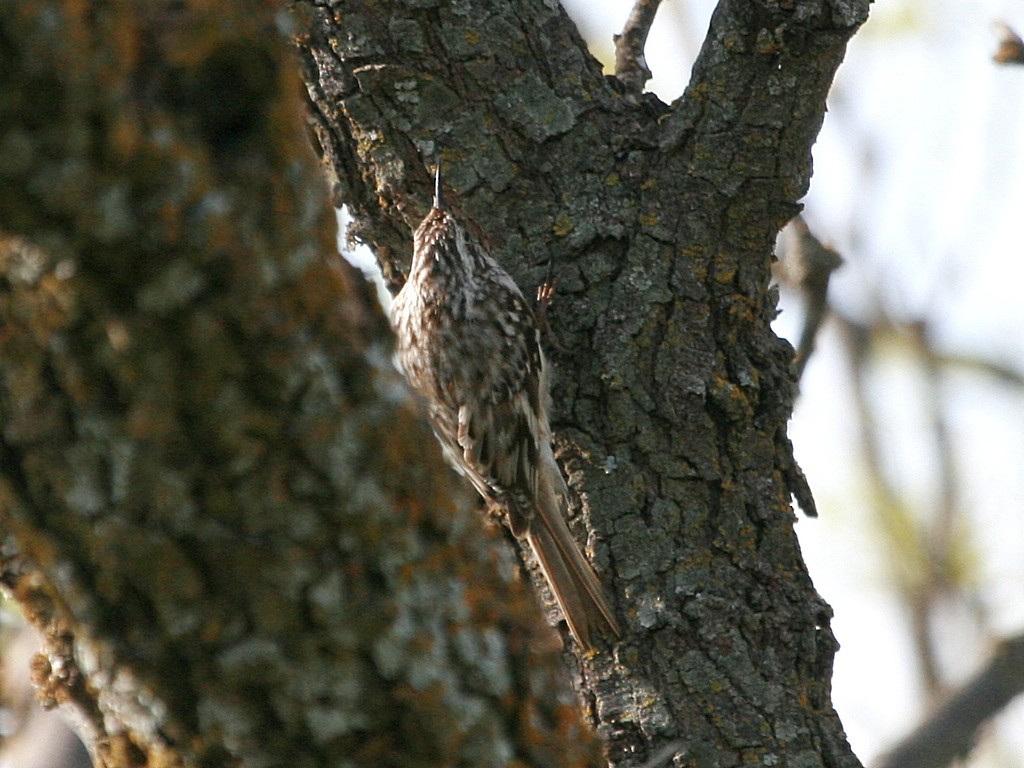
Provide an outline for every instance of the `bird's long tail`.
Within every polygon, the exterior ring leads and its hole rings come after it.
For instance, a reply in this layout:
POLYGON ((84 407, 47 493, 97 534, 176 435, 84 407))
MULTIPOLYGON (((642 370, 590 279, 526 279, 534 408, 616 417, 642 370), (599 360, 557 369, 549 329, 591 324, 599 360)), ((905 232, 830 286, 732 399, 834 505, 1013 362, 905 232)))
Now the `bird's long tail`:
POLYGON ((537 510, 526 536, 573 636, 586 649, 593 649, 593 640, 597 635, 610 632, 615 636, 620 635, 620 629, 597 575, 578 547, 566 524, 553 491, 549 485, 541 491, 537 510))

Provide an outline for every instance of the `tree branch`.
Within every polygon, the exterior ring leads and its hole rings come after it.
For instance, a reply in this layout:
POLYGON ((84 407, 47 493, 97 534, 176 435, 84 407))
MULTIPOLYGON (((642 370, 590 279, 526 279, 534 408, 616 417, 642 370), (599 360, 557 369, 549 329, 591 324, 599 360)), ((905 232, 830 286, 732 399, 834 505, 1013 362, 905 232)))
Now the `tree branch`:
POLYGON ((559 280, 559 302, 548 315, 565 351, 553 350, 555 441, 574 495, 574 520, 626 622, 624 638, 611 653, 569 660, 588 713, 608 737, 611 765, 635 765, 679 738, 690 748, 713 743, 714 759, 725 764, 807 761, 832 766, 855 765, 828 698, 833 647, 828 608, 816 596, 799 556, 790 502, 793 493, 814 508, 784 427, 792 411, 791 349, 769 330, 775 307, 767 290, 776 232, 794 214, 810 180, 810 149, 822 121, 828 88, 849 37, 866 17, 866 0, 799 0, 794 3, 725 0, 719 3, 687 93, 671 106, 650 97, 624 100, 620 87, 604 78, 563 10, 538 0, 500 6, 480 0, 423 9, 420 2, 334 3, 329 11, 308 0, 298 3, 311 20, 299 42, 321 147, 357 220, 356 233, 384 259, 408 258, 410 233, 430 203, 430 179, 423 162, 441 147, 453 199, 488 238, 496 255, 527 293, 553 273, 559 280))
POLYGON ((615 75, 628 89, 638 92, 642 91, 652 74, 646 62, 644 51, 649 31, 654 21, 661 0, 637 0, 633 8, 622 32, 614 37, 616 54, 615 65, 615 75))
MULTIPOLYGON (((525 590, 496 566, 504 555, 450 487, 421 420, 390 369, 386 327, 361 279, 336 260, 316 165, 297 139, 296 106, 272 18, 250 3, 197 25, 188 5, 164 6, 165 19, 141 18, 146 5, 41 3, 0 14, 0 38, 18 43, 6 65, 0 125, 23 127, 4 139, 6 194, 0 194, 0 225, 40 245, 45 258, 4 264, 3 373, 0 495, 10 531, 38 563, 71 621, 104 715, 151 744, 197 763, 309 764, 479 764, 484 754, 538 766, 595 764, 597 758, 525 590)), ((607 733, 610 764, 632 766, 677 741, 700 762, 856 766, 829 698, 833 643, 828 608, 815 594, 794 536, 790 494, 800 478, 785 431, 793 396, 788 349, 770 331, 769 263, 775 236, 809 183, 809 155, 833 75, 867 0, 722 0, 685 96, 669 108, 653 98, 628 100, 606 80, 562 9, 549 2, 312 2, 295 2, 313 126, 337 199, 351 205, 358 235, 400 270, 431 193, 423 160, 441 149, 454 199, 527 289, 554 272, 560 278, 556 402, 557 447, 574 492, 573 519, 621 608, 627 634, 612 652, 570 659, 589 717, 607 733)))
POLYGON ((302 124, 303 110, 280 10, 267 4, 69 3, 41 1, 27 6, 0 5, 5 75, 0 81, 4 184, 0 186, 0 228, 19 237, 0 246, 0 535, 39 577, 29 590, 7 562, 6 583, 25 603, 46 597, 29 616, 51 633, 51 663, 37 671, 55 701, 65 697, 86 714, 84 734, 103 768, 145 765, 477 765, 501 762, 557 768, 597 765, 598 746, 571 701, 556 645, 528 591, 510 574, 499 539, 473 515, 465 492, 453 484, 422 416, 390 362, 389 329, 365 280, 336 255, 334 217, 302 124))
POLYGON ((881 761, 879 768, 939 768, 959 759, 965 758, 973 745, 979 728, 1012 700, 1024 691, 1024 634, 1002 643, 986 667, 956 693, 928 719, 881 761))
POLYGON ((791 224, 792 233, 783 266, 786 278, 803 296, 805 303, 804 321, 794 358, 797 380, 801 378, 809 359, 815 348, 815 340, 828 311, 827 293, 832 273, 842 265, 842 259, 837 252, 823 244, 811 231, 802 217, 796 217, 791 224))

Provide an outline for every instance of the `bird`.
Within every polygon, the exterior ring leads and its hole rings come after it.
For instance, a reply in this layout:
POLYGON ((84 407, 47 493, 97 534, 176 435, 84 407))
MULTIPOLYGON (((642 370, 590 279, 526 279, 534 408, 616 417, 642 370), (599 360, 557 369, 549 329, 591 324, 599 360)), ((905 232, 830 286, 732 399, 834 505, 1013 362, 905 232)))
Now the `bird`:
POLYGON ((597 575, 573 538, 561 510, 568 505, 569 490, 553 454, 550 421, 550 369, 542 349, 540 328, 533 310, 513 279, 486 250, 480 239, 444 203, 438 166, 432 207, 414 233, 413 260, 407 280, 392 302, 391 316, 397 340, 397 358, 410 385, 425 400, 429 419, 449 463, 468 479, 492 511, 496 509, 515 538, 530 548, 574 638, 584 649, 593 650, 597 636, 620 636, 620 627, 597 575))

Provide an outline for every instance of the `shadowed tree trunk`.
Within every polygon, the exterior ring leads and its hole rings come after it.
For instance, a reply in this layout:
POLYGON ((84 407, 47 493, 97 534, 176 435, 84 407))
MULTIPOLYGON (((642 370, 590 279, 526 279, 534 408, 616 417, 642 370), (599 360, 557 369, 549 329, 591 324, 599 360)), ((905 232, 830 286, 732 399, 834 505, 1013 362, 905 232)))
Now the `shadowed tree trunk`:
POLYGON ((631 767, 674 742, 677 765, 856 766, 829 698, 834 639, 799 554, 790 497, 814 512, 785 431, 792 405, 791 347, 773 335, 769 270, 774 237, 806 189, 826 91, 867 2, 722 0, 685 96, 669 107, 601 75, 570 21, 555 3, 411 2, 293 3, 291 15, 244 2, 216 11, 200 3, 45 4, 0 11, 5 59, 0 77, 2 280, 0 488, 6 583, 49 639, 38 676, 52 699, 78 711, 99 765, 596 765, 602 762, 581 722, 588 719, 606 739, 606 762, 631 767), (330 216, 299 123, 299 90, 280 30, 296 35, 315 130, 335 202, 352 207, 358 237, 373 246, 394 287, 409 262, 411 230, 429 207, 428 163, 440 154, 460 214, 473 221, 526 292, 553 276, 559 291, 549 316, 554 338, 556 448, 576 497, 573 522, 616 604, 625 636, 591 655, 558 654, 524 587, 510 577, 508 548, 471 508, 470 495, 441 468, 438 450, 390 365, 389 333, 365 286, 332 252, 330 216), (581 708, 565 687, 562 661, 572 670, 581 708))

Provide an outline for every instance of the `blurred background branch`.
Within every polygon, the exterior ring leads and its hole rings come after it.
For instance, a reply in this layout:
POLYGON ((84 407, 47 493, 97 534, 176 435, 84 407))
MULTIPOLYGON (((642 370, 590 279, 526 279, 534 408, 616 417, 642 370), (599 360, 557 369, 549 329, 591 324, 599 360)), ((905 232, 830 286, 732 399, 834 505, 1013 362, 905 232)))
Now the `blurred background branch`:
MULTIPOLYGON (((1024 146, 1008 126, 1017 124, 1021 83, 975 57, 989 31, 979 10, 905 2, 871 20, 830 98, 830 112, 816 154, 816 175, 805 213, 780 240, 781 332, 794 340, 803 399, 794 418, 797 453, 818 495, 824 529, 800 528, 817 583, 835 604, 842 651, 837 658, 836 698, 855 749, 866 762, 890 768, 964 761, 968 766, 1024 766, 1024 702, 1012 663, 1022 625, 1024 517, 1020 514, 1024 367, 1024 316, 1012 286, 1018 284, 1022 161, 1024 146), (847 266, 823 287, 804 284, 806 249, 824 242, 842 252, 847 266), (882 98, 878 86, 897 63, 907 77, 882 98), (933 119, 953 102, 964 120, 933 119), (993 646, 1002 648, 995 658, 983 661, 993 646)), ((1024 62, 1024 46, 1011 26, 1002 23, 998 64, 1024 62)))
POLYGON ((639 92, 651 77, 652 73, 645 60, 645 46, 661 0, 637 0, 621 33, 614 36, 615 50, 615 76, 631 90, 639 92))
POLYGON ((985 668, 938 709, 911 734, 891 751, 879 764, 879 768, 937 768, 967 756, 977 737, 978 730, 1014 698, 1024 692, 1024 635, 1020 635, 1002 643, 985 668))

